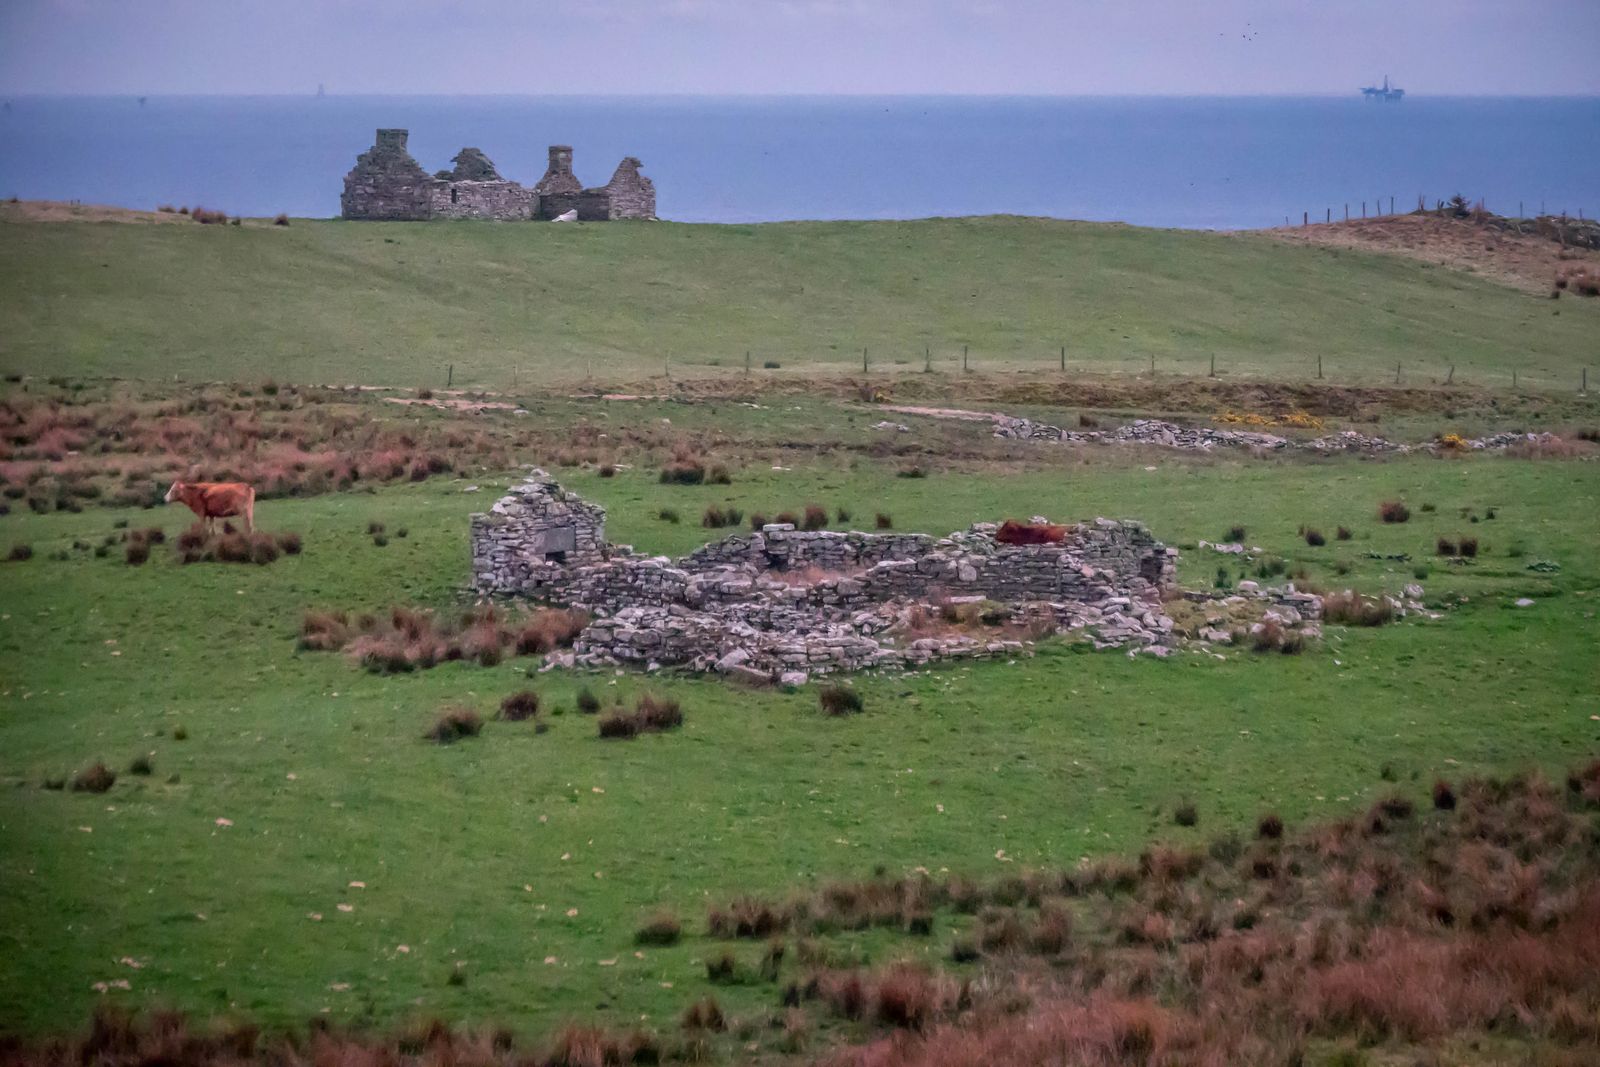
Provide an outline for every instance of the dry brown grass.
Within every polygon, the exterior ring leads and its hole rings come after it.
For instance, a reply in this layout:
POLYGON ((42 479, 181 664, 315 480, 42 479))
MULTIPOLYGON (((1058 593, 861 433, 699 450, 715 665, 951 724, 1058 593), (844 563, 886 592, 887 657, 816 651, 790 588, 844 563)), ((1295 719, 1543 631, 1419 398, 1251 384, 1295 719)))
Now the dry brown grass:
POLYGON ((424 735, 425 739, 431 740, 440 744, 449 744, 464 738, 478 736, 483 726, 482 718, 473 709, 461 706, 447 708, 440 712, 424 735))
POLYGON ((1322 598, 1323 617, 1325 621, 1332 623, 1368 627, 1383 625, 1393 621, 1396 617, 1393 606, 1384 598, 1365 595, 1349 590, 1328 594, 1322 598))
POLYGON ((577 610, 545 608, 505 611, 493 606, 475 607, 454 618, 441 618, 430 610, 398 606, 383 614, 362 614, 353 619, 348 612, 307 611, 302 619, 300 648, 310 651, 344 651, 356 662, 374 673, 400 673, 429 668, 443 662, 467 660, 491 667, 509 655, 536 655, 570 645, 588 624, 588 614, 577 610))
MULTIPOLYGON (((441 1023, 387 1034, 337 1035, 325 1028, 261 1041, 254 1028, 192 1032, 180 1016, 129 1017, 103 1008, 87 1034, 0 1046, 4 1062, 24 1067, 175 1063, 222 1067, 261 1062, 482 1067, 698 1059, 738 1041, 737 1063, 797 1053, 837 1067, 937 1067, 1046 1062, 1109 1067, 1222 1067, 1233 1064, 1479 1062, 1470 1052, 1494 1049, 1490 1062, 1572 1065, 1594 1062, 1600 1027, 1600 859, 1592 829, 1600 808, 1600 759, 1553 785, 1536 774, 1435 786, 1432 807, 1403 792, 1385 793, 1367 814, 1288 832, 1273 818, 1245 852, 1221 838, 1205 851, 1152 843, 1136 864, 1116 857, 1053 871, 1021 871, 986 882, 919 875, 831 883, 771 901, 746 896, 707 912, 711 936, 769 939, 784 932, 803 933, 794 952, 803 973, 782 989, 783 1009, 760 1021, 731 1022, 703 987, 686 989, 679 1047, 662 1049, 650 1035, 574 1025, 533 1052, 516 1050, 510 1036, 456 1034, 441 1023), (974 931, 922 960, 867 967, 826 933, 882 927, 939 911, 980 912, 974 931), (808 1002, 849 1024, 813 1035, 801 1009, 808 1002), (1362 1048, 1366 1060, 1325 1060, 1329 1047, 1362 1048), (927 961, 946 955, 962 969, 945 973, 927 961)), ((717 981, 755 981, 726 946, 704 954, 717 981)), ((640 926, 645 945, 682 936, 669 913, 640 926)), ((784 959, 769 945, 760 977, 777 980, 784 959)))
POLYGON ((0 399, 0 481, 19 490, 35 511, 77 510, 86 504, 121 506, 158 505, 170 481, 243 481, 255 486, 259 499, 322 494, 372 482, 417 481, 463 469, 508 466, 510 431, 492 433, 463 421, 400 422, 373 416, 371 398, 325 389, 278 386, 274 390, 204 387, 157 399, 112 390, 105 398, 68 397, 24 388, 0 399))

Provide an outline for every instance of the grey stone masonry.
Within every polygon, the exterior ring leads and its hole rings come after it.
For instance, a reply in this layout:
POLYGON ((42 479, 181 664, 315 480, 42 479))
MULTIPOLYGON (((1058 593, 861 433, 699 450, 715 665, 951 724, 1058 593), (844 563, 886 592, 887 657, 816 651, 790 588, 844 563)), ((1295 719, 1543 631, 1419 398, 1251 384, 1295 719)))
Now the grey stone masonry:
POLYGON ((1176 551, 1161 544, 1139 523, 1099 519, 1070 527, 1061 544, 1014 546, 995 541, 996 524, 986 523, 937 539, 923 534, 803 531, 781 523, 705 545, 679 560, 645 556, 604 541, 604 511, 564 490, 540 470, 483 514, 472 517, 473 586, 479 594, 523 596, 584 608, 595 618, 577 640, 568 662, 578 665, 630 664, 650 669, 670 666, 765 677, 878 667, 910 667, 939 658, 1027 654, 1021 632, 1082 630, 1097 647, 1147 648, 1164 654, 1175 640, 1162 604, 1173 588, 1176 551), (976 603, 998 629, 973 633, 929 621, 976 603))
POLYGON ((656 215, 656 201, 653 181, 640 173, 641 161, 631 156, 623 159, 606 186, 583 190, 577 205, 580 221, 607 221, 621 219, 653 219, 656 215))
POLYGON ((508 491, 508 495, 495 503, 488 514, 475 514, 470 519, 475 583, 479 592, 534 596, 569 584, 575 572, 610 558, 604 532, 605 510, 562 489, 540 471, 508 491))
POLYGON ((537 186, 529 188, 501 176, 484 151, 466 146, 453 159, 454 168, 429 175, 408 152, 406 129, 379 129, 373 147, 359 157, 354 168, 345 176, 341 205, 342 218, 363 220, 422 221, 433 219, 482 219, 500 221, 548 220, 574 210, 584 219, 595 221, 655 217, 655 190, 651 180, 640 173, 641 162, 633 157, 624 158, 607 185, 586 191, 572 170, 572 149, 568 146, 550 146, 548 170, 537 186))
POLYGON ((450 175, 451 180, 460 181, 497 181, 502 180, 489 158, 477 147, 464 147, 451 161, 456 165, 450 175))
POLYGON ((346 175, 341 203, 342 216, 349 219, 394 220, 414 221, 431 217, 431 189, 437 181, 426 173, 407 150, 408 131, 401 129, 378 129, 373 147, 358 157, 356 166, 346 175))
POLYGON ((549 146, 547 171, 533 189, 540 199, 540 219, 549 220, 576 208, 583 191, 582 183, 576 178, 572 168, 573 148, 565 145, 549 146))

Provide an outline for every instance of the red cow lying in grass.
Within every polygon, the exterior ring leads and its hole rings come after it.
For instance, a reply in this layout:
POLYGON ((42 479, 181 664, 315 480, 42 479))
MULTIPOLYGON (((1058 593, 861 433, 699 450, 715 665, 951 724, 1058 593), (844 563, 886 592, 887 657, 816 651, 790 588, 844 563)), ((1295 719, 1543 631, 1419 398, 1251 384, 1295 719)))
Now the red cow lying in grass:
POLYGON ((187 483, 175 481, 163 499, 168 503, 181 501, 203 521, 208 532, 213 529, 215 518, 243 516, 247 532, 253 530, 253 510, 256 494, 252 487, 243 483, 187 483))
POLYGON ((1063 542, 1068 529, 1065 525, 1024 523, 1008 519, 998 529, 995 536, 997 543, 1009 545, 1028 545, 1059 544, 1063 542))

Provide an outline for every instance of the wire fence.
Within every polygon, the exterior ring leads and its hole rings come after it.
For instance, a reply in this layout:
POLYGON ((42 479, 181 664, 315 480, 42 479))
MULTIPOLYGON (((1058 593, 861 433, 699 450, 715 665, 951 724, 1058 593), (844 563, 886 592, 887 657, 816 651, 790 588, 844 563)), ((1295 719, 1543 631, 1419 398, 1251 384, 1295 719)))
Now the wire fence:
POLYGON ((445 387, 487 386, 512 389, 558 384, 597 387, 609 383, 742 379, 757 384, 816 377, 887 379, 927 376, 956 379, 968 376, 1011 375, 1037 380, 1097 382, 1136 381, 1290 384, 1336 387, 1459 388, 1508 394, 1589 395, 1591 380, 1600 388, 1599 366, 1579 365, 1555 367, 1534 362, 1472 360, 1456 362, 1402 358, 1391 364, 1323 355, 1293 356, 1277 359, 1223 353, 1118 355, 1076 353, 1068 346, 992 350, 963 346, 925 347, 919 352, 864 346, 855 350, 799 351, 750 349, 735 355, 627 355, 614 353, 575 363, 570 353, 559 358, 569 372, 552 376, 549 362, 531 354, 523 365, 471 366, 453 363, 441 368, 440 381, 445 387))
MULTIPOLYGON (((1308 209, 1300 211, 1301 219, 1295 220, 1291 214, 1284 216, 1284 227, 1308 227, 1313 225, 1420 214, 1482 219, 1493 215, 1494 211, 1483 197, 1473 200, 1458 195, 1448 200, 1437 199, 1430 205, 1424 195, 1419 193, 1414 210, 1408 202, 1391 195, 1381 195, 1371 200, 1350 200, 1338 205, 1327 205, 1320 210, 1308 209)), ((1518 200, 1516 214, 1511 219, 1520 221, 1537 220, 1558 221, 1562 223, 1595 221, 1581 204, 1574 213, 1565 205, 1557 211, 1548 210, 1545 200, 1540 199, 1536 213, 1530 216, 1526 211, 1529 201, 1518 200)))

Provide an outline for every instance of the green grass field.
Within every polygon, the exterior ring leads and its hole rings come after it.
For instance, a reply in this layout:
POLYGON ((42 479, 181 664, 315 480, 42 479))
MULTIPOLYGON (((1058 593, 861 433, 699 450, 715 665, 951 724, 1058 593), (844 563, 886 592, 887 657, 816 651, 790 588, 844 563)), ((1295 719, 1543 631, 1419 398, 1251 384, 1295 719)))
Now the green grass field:
MULTIPOLYGON (((1470 275, 1403 260, 1232 236, 1009 218, 750 226, 293 223, 290 227, 16 222, 0 213, 0 370, 31 379, 6 385, 0 556, 25 543, 33 558, 0 563, 0 1033, 61 1034, 105 1000, 296 1027, 315 1017, 380 1028, 427 1016, 541 1034, 569 1019, 674 1031, 684 1005, 708 993, 704 908, 733 896, 918 869, 984 878, 1242 830, 1268 809, 1296 824, 1348 816, 1397 788, 1422 801, 1433 777, 1564 769, 1600 754, 1599 467, 1576 441, 1539 460, 1502 455, 1329 460, 995 442, 985 425, 896 415, 912 432, 890 434, 848 381, 867 347, 875 382, 904 373, 898 394, 1076 425, 1082 411, 1108 426, 1151 408, 1208 419, 1227 408, 1273 415, 1303 405, 1349 427, 1411 440, 1486 429, 1593 429, 1595 402, 1571 391, 1592 351, 1600 304, 1537 299, 1470 275), (815 502, 935 535, 1008 516, 1135 517, 1181 551, 1180 582, 1190 589, 1257 575, 1205 548, 1234 525, 1312 586, 1393 591, 1420 580, 1432 615, 1376 629, 1332 628, 1300 656, 1186 649, 1163 661, 1046 642, 1034 657, 856 678, 866 714, 824 718, 815 691, 752 690, 698 677, 538 672, 535 657, 383 677, 295 642, 305 610, 467 605, 468 514, 488 508, 525 464, 569 453, 560 481, 608 508, 610 540, 679 555, 715 536, 696 520, 713 503, 771 515, 815 502), (284 476, 277 494, 351 484, 290 478, 331 457, 355 464, 413 445, 451 460, 456 474, 259 503, 260 525, 303 534, 306 552, 265 567, 176 563, 169 543, 140 568, 89 552, 122 522, 181 530, 189 513, 99 506, 194 462, 284 476), (683 702, 684 728, 627 742, 601 741, 574 701, 582 686, 608 700, 661 690, 683 702), (438 388, 453 365, 453 385, 498 390, 523 413, 406 407, 365 391, 262 390, 262 380, 438 388), (440 707, 463 703, 488 716, 506 694, 530 685, 543 695, 549 727, 490 721, 480 737, 441 747, 421 737, 440 707), (697 382, 676 400, 599 401, 566 395, 587 378, 667 393, 666 381, 742 374, 747 349, 755 365, 749 385, 697 382), (662 486, 655 467, 686 444, 735 469, 732 486, 662 486), (1435 383, 1454 365, 1457 390, 1293 392, 1322 357, 1328 384, 1435 383), (687 936, 673 947, 635 947, 634 928, 658 904, 682 916, 687 936), (99 759, 120 773, 103 796, 43 787, 99 759), (1481 551, 1469 565, 1437 560, 1434 540, 1472 535, 1481 551), (1412 506, 1406 525, 1378 521, 1386 499, 1412 506), (1311 548, 1300 526, 1354 535, 1311 548), (1081 388, 1064 389, 1056 362, 1062 344, 1081 388), (1174 806, 1189 800, 1200 825, 1175 826, 1174 806), (1215 355, 1223 389, 1202 381, 1215 355)), ((832 951, 876 963, 915 953, 942 966, 972 917, 942 913, 930 939, 880 929, 824 936, 832 951)), ((753 980, 714 989, 731 1014, 756 1027, 777 1005, 774 985, 753 980)), ((718 1044, 724 1063, 774 1051, 736 1028, 718 1044)), ((824 1045, 876 1031, 825 1023, 824 1045)), ((736 945, 747 972, 760 946, 736 945)))
POLYGON ((0 366, 8 372, 196 380, 287 380, 439 387, 454 366, 453 383, 489 388, 645 378, 742 372, 748 350, 758 376, 859 368, 863 347, 877 373, 919 373, 931 348, 937 369, 959 369, 964 345, 975 369, 1053 369, 1064 345, 1071 372, 1140 373, 1205 375, 1214 356, 1220 373, 1237 378, 1310 379, 1320 356, 1330 382, 1391 382, 1398 362, 1409 384, 1443 380, 1454 365, 1455 381, 1505 388, 1515 367, 1524 386, 1573 389, 1592 351, 1600 307, 1571 299, 1556 304, 1465 274, 1404 259, 1291 245, 1268 238, 994 216, 976 219, 715 226, 673 224, 524 226, 467 223, 393 224, 296 221, 289 228, 0 221, 0 366))
MULTIPOLYGON (((1433 567, 1423 584, 1444 617, 1359 632, 1330 627, 1326 641, 1301 656, 1181 654, 1168 661, 1045 647, 1035 659, 858 679, 868 712, 847 721, 821 718, 814 693, 750 692, 708 680, 524 674, 532 658, 379 678, 332 654, 295 651, 304 608, 454 603, 467 572, 466 515, 493 502, 507 476, 460 480, 262 504, 260 524, 304 533, 307 552, 266 567, 176 564, 163 549, 143 568, 81 554, 55 562, 50 551, 107 534, 116 518, 180 529, 185 514, 110 510, 0 517, 0 545, 32 543, 33 560, 0 564, 0 787, 0 1025, 35 1033, 77 1026, 98 998, 95 982, 128 981, 117 1000, 293 1024, 325 1012, 337 1020, 385 1023, 427 1014, 538 1031, 571 1017, 666 1026, 706 985, 701 927, 706 902, 840 876, 946 869, 983 876, 1243 827, 1267 807, 1296 822, 1362 809, 1391 776, 1419 796, 1433 775, 1570 765, 1600 749, 1595 613, 1600 593, 1592 520, 1600 510, 1600 469, 1591 463, 1412 459, 1384 463, 1154 462, 1146 456, 1103 455, 1079 466, 899 479, 889 466, 840 458, 780 472, 752 464, 728 487, 663 487, 643 468, 609 479, 567 471, 564 482, 609 508, 611 539, 677 554, 711 535, 654 517, 667 504, 692 517, 711 501, 765 508, 809 500, 893 513, 897 528, 941 532, 1009 514, 1138 516, 1171 544, 1192 544, 1242 522, 1261 546, 1307 568, 1314 582, 1391 589, 1411 580, 1439 535, 1477 534, 1485 549, 1472 567, 1433 567), (571 706, 580 683, 603 695, 663 689, 682 699, 688 722, 679 733, 608 743, 571 706), (461 701, 488 713, 504 694, 530 683, 565 712, 540 736, 526 724, 490 723, 481 737, 444 748, 420 740, 436 708, 461 701), (155 773, 123 776, 105 796, 46 791, 40 783, 102 758, 119 770, 146 753, 155 773), (673 948, 636 950, 630 937, 642 912, 661 902, 677 908, 692 936, 673 948), (1355 540, 1314 550, 1295 536, 1299 524, 1351 526, 1355 540), (1413 504, 1410 524, 1382 526, 1374 507, 1391 496, 1413 504), (1172 826, 1172 806, 1189 797, 1200 809, 1197 829, 1172 826), (363 532, 372 519, 409 533, 377 548, 363 532), (1528 571, 1536 558, 1560 563, 1558 573, 1528 571), (1497 516, 1471 525, 1462 508, 1497 516)), ((835 939, 878 960, 908 950, 880 930, 835 939)), ((772 1005, 770 986, 717 988, 735 1013, 772 1005)), ((1209 586, 1218 557, 1185 550, 1183 583, 1209 586)), ((943 922, 918 952, 944 953, 952 932, 943 922)))

